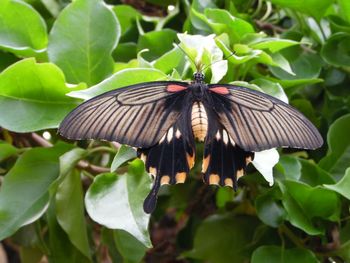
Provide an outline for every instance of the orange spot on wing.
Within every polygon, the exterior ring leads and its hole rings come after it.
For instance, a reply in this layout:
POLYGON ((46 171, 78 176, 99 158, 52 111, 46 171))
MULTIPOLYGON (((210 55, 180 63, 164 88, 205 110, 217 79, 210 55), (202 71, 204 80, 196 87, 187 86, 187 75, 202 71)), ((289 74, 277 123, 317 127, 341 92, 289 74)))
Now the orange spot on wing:
POLYGON ((214 92, 218 94, 224 95, 229 94, 229 90, 225 87, 213 87, 215 88, 210 88, 210 91, 214 92))
POLYGON ((171 84, 167 86, 167 91, 170 92, 177 92, 182 91, 186 89, 187 89, 187 87, 179 85, 173 84, 171 84))

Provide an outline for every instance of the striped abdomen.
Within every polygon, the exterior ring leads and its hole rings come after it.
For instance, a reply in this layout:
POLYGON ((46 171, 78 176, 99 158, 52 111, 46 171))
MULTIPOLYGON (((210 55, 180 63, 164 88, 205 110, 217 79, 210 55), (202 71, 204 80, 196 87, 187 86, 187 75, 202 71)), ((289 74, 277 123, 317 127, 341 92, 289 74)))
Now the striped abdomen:
POLYGON ((192 107, 191 120, 192 130, 195 138, 202 142, 205 138, 207 134, 208 126, 208 119, 207 114, 203 105, 201 102, 194 102, 193 106, 192 107))

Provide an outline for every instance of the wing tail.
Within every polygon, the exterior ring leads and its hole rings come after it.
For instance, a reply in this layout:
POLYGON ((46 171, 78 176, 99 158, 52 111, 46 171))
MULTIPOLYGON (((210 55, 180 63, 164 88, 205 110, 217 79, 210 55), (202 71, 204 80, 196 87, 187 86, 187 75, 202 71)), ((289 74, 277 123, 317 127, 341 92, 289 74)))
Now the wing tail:
POLYGON ((188 123, 185 119, 186 115, 185 113, 184 117, 179 119, 163 136, 157 145, 149 149, 141 148, 138 151, 140 157, 145 163, 146 171, 154 177, 154 183, 151 191, 144 201, 144 210, 146 213, 150 213, 156 208, 157 195, 161 185, 170 184, 184 183, 191 168, 193 167, 195 158, 195 146, 193 137, 189 131, 188 123))

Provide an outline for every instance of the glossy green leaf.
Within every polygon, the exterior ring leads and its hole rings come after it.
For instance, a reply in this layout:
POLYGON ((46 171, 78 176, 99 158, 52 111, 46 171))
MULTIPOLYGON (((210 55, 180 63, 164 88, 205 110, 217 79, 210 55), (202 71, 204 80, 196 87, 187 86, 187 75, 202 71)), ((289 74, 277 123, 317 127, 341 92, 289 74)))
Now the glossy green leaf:
POLYGON ((344 19, 350 23, 350 2, 346 0, 337 0, 338 3, 340 7, 340 13, 343 17, 344 19))
POLYGON ((231 263, 233 258, 237 262, 244 262, 246 258, 244 253, 244 249, 252 240, 258 222, 255 218, 247 216, 235 216, 232 214, 224 214, 222 215, 213 215, 205 219, 196 231, 193 248, 191 251, 184 253, 185 256, 197 259, 203 259, 210 262, 223 263, 231 263))
POLYGON ((291 46, 297 45, 300 43, 295 41, 287 39, 271 38, 263 38, 258 41, 251 42, 248 44, 251 48, 258 49, 268 50, 273 53, 277 52, 281 50, 291 46))
POLYGON ((2 51, 0 49, 0 72, 2 72, 4 70, 12 64, 13 64, 19 60, 20 59, 13 54, 8 52, 2 51))
POLYGON ((271 194, 267 193, 258 197, 255 202, 255 206, 257 211, 258 217, 267 225, 273 227, 277 227, 281 224, 282 224, 284 219, 285 219, 286 214, 283 208, 277 202, 271 194))
POLYGON ((334 191, 340 194, 346 198, 350 200, 350 190, 349 192, 350 186, 350 168, 348 168, 345 172, 345 174, 341 180, 338 183, 330 185, 331 184, 324 185, 326 188, 334 191))
POLYGON ((251 24, 239 18, 232 16, 227 10, 206 8, 204 13, 207 18, 207 22, 216 34, 219 35, 222 33, 228 33, 231 43, 238 43, 244 35, 250 33, 256 32, 251 24))
POLYGON ((59 165, 58 160, 59 156, 68 150, 66 145, 49 148, 37 148, 26 151, 18 160, 14 166, 5 177, 0 192, 0 240, 14 233, 22 225, 30 223, 34 221, 46 210, 49 199, 48 190, 50 185, 59 176, 59 165))
POLYGON ((322 57, 330 64, 336 66, 340 66, 349 67, 350 65, 350 33, 348 33, 341 32, 333 35, 328 39, 327 40, 325 44, 322 48, 321 53, 322 57))
POLYGON ((138 51, 139 51, 146 49, 149 50, 143 54, 144 58, 148 61, 153 61, 172 49, 173 49, 173 44, 177 39, 176 32, 172 30, 168 29, 164 29, 160 31, 152 31, 148 33, 146 33, 139 37, 138 43, 137 46, 138 51))
POLYGON ((40 64, 36 63, 34 59, 25 59, 14 64, 0 74, 0 112, 7 112, 0 115, 0 126, 12 131, 21 132, 27 132, 50 128, 56 128, 67 113, 73 109, 78 104, 78 100, 73 99, 64 95, 71 90, 65 83, 64 75, 54 64, 48 63, 44 63, 40 64))
POLYGON ((113 160, 111 167, 111 172, 115 172, 119 167, 121 165, 127 161, 131 159, 133 159, 137 156, 136 153, 135 149, 134 149, 131 147, 126 145, 122 145, 119 149, 113 160))
POLYGON ((293 75, 284 70, 280 68, 274 67, 270 67, 271 72, 277 77, 284 80, 293 80, 308 79, 313 80, 319 77, 321 70, 322 65, 322 61, 318 55, 311 53, 307 53, 303 51, 300 47, 290 47, 282 50, 280 53, 276 53, 274 56, 281 54, 290 65, 291 71, 295 74, 293 75))
POLYGON ((10 156, 15 155, 18 151, 16 147, 12 146, 13 145, 6 143, 8 142, 2 141, 0 139, 0 162, 10 157, 10 156))
POLYGON ((350 128, 350 115, 348 114, 336 120, 330 127, 327 135, 328 151, 327 155, 320 161, 320 166, 324 169, 332 174, 336 179, 340 179, 344 174, 345 170, 350 166, 350 137, 348 136, 348 132, 350 128))
POLYGON ((56 212, 57 220, 59 224, 66 233, 68 237, 71 242, 82 254, 91 259, 89 243, 88 244, 87 228, 85 220, 84 211, 83 192, 81 180, 80 173, 76 171, 73 171, 65 177, 63 181, 58 187, 57 192, 55 196, 56 206, 56 212))
MULTIPOLYGON (((137 54, 137 47, 136 43, 130 42, 126 42, 128 43, 122 43, 118 44, 117 48, 114 50, 113 55, 114 59, 119 62, 128 62, 131 60, 136 58, 137 54)), ((114 71, 115 72, 116 72, 115 68, 114 71)))
POLYGON ((141 14, 135 9, 132 6, 128 5, 117 5, 112 7, 112 9, 117 17, 120 24, 121 34, 122 35, 126 34, 135 24, 137 19, 141 19, 141 14))
POLYGON ((324 184, 331 184, 335 183, 335 181, 333 177, 328 172, 324 170, 316 164, 311 160, 309 160, 301 159, 300 157, 299 161, 302 167, 301 172, 301 176, 299 179, 300 181, 305 183, 313 187, 324 184))
POLYGON ((339 220, 340 210, 340 201, 338 197, 334 192, 319 186, 314 188, 302 183, 294 181, 286 181, 288 180, 278 183, 283 193, 282 200, 283 206, 288 214, 287 218, 291 224, 301 229, 311 235, 318 235, 324 233, 324 227, 315 223, 313 219, 322 218, 334 221, 339 220), (314 206, 317 202, 318 206, 314 206))
POLYGON ((124 260, 124 262, 133 263, 140 263, 145 254, 147 249, 141 242, 127 232, 122 230, 114 230, 113 233, 114 240, 117 248, 124 260))
POLYGON ((347 21, 336 15, 330 15, 327 17, 330 23, 331 30, 333 33, 342 32, 350 33, 350 22, 347 21))
POLYGON ((123 262, 123 259, 121 255, 116 246, 114 236, 114 231, 119 231, 117 230, 113 230, 103 227, 101 229, 101 244, 107 247, 108 249, 110 259, 111 257, 112 262, 123 262))
MULTIPOLYGON (((112 173, 102 174, 96 177, 93 183, 90 187, 85 197, 85 203, 88 213, 92 219, 100 224, 112 229, 118 229, 126 231, 132 235, 148 248, 151 244, 147 229, 150 216, 143 211, 143 201, 150 190, 150 185, 151 181, 149 175, 145 173, 134 173, 129 171, 129 173, 122 175, 117 175, 112 173)), ((130 164, 131 166, 140 165, 141 160, 136 160, 130 164)))
POLYGON ((283 88, 279 83, 273 82, 267 79, 259 78, 258 78, 254 80, 250 83, 257 85, 263 92, 275 97, 287 103, 288 103, 288 98, 283 88))
POLYGON ((302 167, 298 158, 292 156, 284 155, 286 156, 281 156, 279 163, 283 169, 283 171, 282 171, 286 178, 286 179, 298 181, 300 179, 301 175, 301 169, 302 167))
POLYGON ((54 202, 51 202, 47 213, 48 231, 48 241, 47 241, 50 251, 47 255, 49 262, 62 263, 91 263, 92 261, 87 258, 73 245, 65 232, 58 223, 56 219, 55 211, 56 211, 54 202))
POLYGON ((341 257, 344 261, 344 262, 348 262, 350 259, 350 241, 348 241, 343 244, 342 244, 340 248, 335 251, 334 254, 341 257))
POLYGON ((60 156, 59 160, 60 172, 59 176, 51 185, 50 190, 50 194, 51 196, 55 196, 57 190, 59 185, 60 185, 68 174, 70 174, 78 162, 80 160, 86 156, 87 152, 87 151, 80 148, 75 148, 60 156))
POLYGON ((40 262, 40 261, 43 256, 43 254, 41 250, 37 247, 23 247, 25 246, 21 247, 20 252, 21 263, 36 263, 40 262))
POLYGON ((271 0, 272 3, 282 7, 284 7, 292 9, 296 11, 310 15, 320 20, 323 16, 326 11, 330 6, 333 2, 332 0, 324 0, 320 1, 316 0, 292 0, 294 1, 286 0, 271 0))
POLYGON ((33 56, 39 58, 44 58, 48 40, 47 41, 46 25, 44 20, 36 10, 28 4, 22 1, 12 0, 2 0, 0 7, 0 49, 11 52, 21 57, 29 57, 33 56))
POLYGON ((89 99, 102 93, 122 87, 134 84, 150 81, 163 80, 167 80, 167 75, 158 70, 154 69, 137 68, 135 69, 128 69, 122 70, 116 73, 111 77, 100 83, 88 89, 79 91, 75 91, 68 94, 69 96, 74 97, 85 99, 89 99))
POLYGON ((265 263, 267 258, 269 263, 281 263, 279 262, 288 263, 292 263, 296 262, 301 263, 317 263, 319 262, 315 255, 309 250, 303 248, 299 248, 285 249, 281 247, 275 246, 261 246, 255 250, 252 256, 252 263, 265 263))
POLYGON ((178 47, 174 47, 173 49, 167 52, 159 58, 157 60, 153 61, 152 65, 157 69, 161 70, 161 71, 166 73, 169 74, 173 72, 173 70, 177 70, 184 77, 188 68, 187 59, 187 58, 184 54, 178 47))
POLYGON ((118 42, 120 34, 120 28, 119 23, 113 12, 106 6, 102 0, 76 0, 65 8, 60 14, 56 21, 50 33, 48 51, 50 61, 58 65, 64 72, 68 82, 74 83, 85 82, 89 85, 94 85, 113 73, 113 60, 111 54, 118 42))

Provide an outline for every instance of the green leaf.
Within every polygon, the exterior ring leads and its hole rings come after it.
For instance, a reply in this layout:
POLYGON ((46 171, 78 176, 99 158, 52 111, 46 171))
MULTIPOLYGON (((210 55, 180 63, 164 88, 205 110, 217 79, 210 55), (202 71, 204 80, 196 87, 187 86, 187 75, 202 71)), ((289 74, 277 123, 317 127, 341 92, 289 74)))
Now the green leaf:
POLYGON ((286 155, 282 155, 280 158, 279 163, 282 167, 283 169, 283 174, 285 175, 286 179, 298 181, 300 179, 301 175, 301 165, 299 159, 295 157, 286 155))
POLYGON ((230 14, 227 10, 219 9, 215 9, 207 8, 204 12, 207 19, 207 22, 216 34, 217 35, 224 33, 228 33, 231 43, 239 43, 242 38, 247 34, 256 32, 251 24, 245 21, 230 14))
POLYGON ((301 263, 317 263, 319 262, 314 254, 309 250, 303 248, 299 248, 285 249, 281 247, 275 246, 261 246, 256 249, 253 253, 252 258, 252 263, 265 263, 267 258, 269 263, 281 263, 279 262, 288 263, 292 263, 296 262, 301 263))
POLYGON ((256 218, 247 216, 235 216, 232 214, 225 214, 223 215, 213 215, 205 219, 196 232, 193 249, 190 251, 182 254, 188 257, 198 259, 205 259, 205 261, 219 263, 231 263, 233 258, 237 262, 243 262, 247 259, 245 255, 244 250, 249 244, 252 241, 255 230, 258 223, 256 218))
POLYGON ((128 5, 117 5, 112 7, 112 9, 117 17, 120 24, 121 35, 123 35, 127 33, 134 25, 135 27, 135 22, 136 20, 141 18, 141 14, 135 9, 132 6, 128 5))
POLYGON ((343 19, 337 15, 330 15, 327 17, 330 23, 331 30, 333 33, 342 32, 350 33, 350 22, 347 21, 343 19))
POLYGON ((51 202, 47 213, 48 231, 48 244, 50 251, 47 255, 49 262, 60 263, 91 263, 92 261, 87 258, 82 254, 80 252, 70 241, 67 235, 56 220, 56 215, 55 202, 51 202))
POLYGON ((21 263, 39 263, 43 256, 43 252, 37 247, 28 247, 22 246, 20 249, 20 253, 21 263))
POLYGON ((127 161, 136 157, 136 150, 131 147, 126 145, 122 145, 115 156, 111 165, 111 172, 115 172, 119 167, 121 165, 127 161))
POLYGON ((25 59, 14 64, 5 70, 0 75, 0 112, 7 112, 0 115, 0 126, 12 131, 19 132, 28 132, 51 128, 56 128, 67 113, 71 111, 77 104, 78 101, 64 95, 71 90, 65 83, 64 75, 54 64, 48 63, 44 63, 40 64, 36 63, 34 59, 25 59))
POLYGON ((321 53, 322 57, 330 64, 334 66, 339 66, 350 67, 350 33, 340 32, 331 36, 326 42, 322 48, 321 53))
MULTIPOLYGON (((150 216, 143 211, 143 201, 149 192, 151 180, 147 173, 133 173, 129 171, 128 173, 120 176, 112 173, 103 174, 96 176, 93 183, 89 188, 85 197, 85 203, 87 211, 91 218, 100 224, 112 229, 118 229, 126 231, 132 235, 147 247, 152 247, 147 229, 150 216)), ((131 168, 142 165, 142 161, 136 160, 130 164, 131 168)))
POLYGON ((6 175, 0 191, 0 240, 11 235, 21 226, 35 221, 46 210, 49 199, 48 189, 51 184, 59 175, 59 165, 58 160, 59 156, 67 150, 67 146, 62 145, 50 148, 36 148, 26 151, 17 161, 11 170, 6 175))
POLYGON ((96 84, 108 76, 113 73, 113 60, 111 54, 118 42, 120 34, 120 30, 119 23, 114 14, 104 3, 102 0, 77 0, 72 2, 61 12, 54 25, 50 33, 48 51, 50 60, 59 66, 66 75, 68 82, 74 83, 85 82, 89 85, 96 84))
POLYGON ((337 0, 338 3, 340 7, 340 11, 339 9, 341 15, 342 15, 344 19, 350 23, 350 2, 347 0, 337 0))
POLYGON ((287 218, 291 224, 301 229, 311 235, 318 235, 324 233, 324 228, 321 224, 316 224, 314 219, 321 218, 333 221, 339 220, 340 210, 340 201, 338 197, 334 192, 319 186, 313 188, 305 184, 294 181, 288 181, 278 182, 283 194, 282 199, 283 205, 288 214, 287 218), (317 202, 318 206, 314 206, 317 202))
POLYGON ((50 189, 50 194, 51 196, 55 196, 57 190, 59 185, 61 184, 67 175, 71 173, 71 172, 78 162, 80 160, 86 156, 87 152, 87 151, 80 148, 75 148, 60 156, 59 160, 60 172, 59 177, 51 184, 50 189))
POLYGON ((287 103, 288 103, 288 98, 284 91, 283 87, 278 83, 277 82, 273 82, 267 79, 261 78, 256 78, 258 79, 254 79, 251 83, 257 85, 263 92, 275 97, 287 103))
POLYGON ((18 152, 17 148, 6 142, 0 140, 0 162, 14 155, 18 152))
POLYGON ((271 0, 272 3, 282 7, 289 8, 297 11, 303 13, 310 15, 314 17, 319 20, 321 20, 321 19, 327 10, 333 2, 332 0, 324 0, 320 1, 316 0, 292 0, 294 1, 286 0, 271 0))
POLYGON ((268 50, 273 53, 275 53, 281 50, 291 46, 297 45, 301 44, 299 42, 287 39, 271 38, 261 38, 249 43, 248 42, 248 46, 254 49, 257 49, 268 50))
POLYGON ((320 161, 320 167, 331 173, 335 178, 339 180, 343 176, 345 171, 350 165, 350 137, 348 136, 348 132, 350 128, 350 113, 337 119, 330 127, 327 136, 328 148, 328 152, 326 156, 320 161))
POLYGON ((114 59, 119 62, 128 62, 133 59, 136 58, 137 54, 137 47, 136 43, 130 42, 126 42, 128 43, 120 43, 114 51, 113 54, 114 59))
POLYGON ((139 37, 137 48, 138 52, 145 49, 149 50, 143 54, 144 58, 149 61, 153 61, 172 49, 173 49, 173 44, 176 39, 177 39, 176 32, 172 30, 168 29, 164 29, 160 31, 153 31, 146 33, 139 37))
POLYGON ((324 185, 326 188, 334 191, 338 193, 346 198, 350 200, 350 190, 349 192, 350 186, 350 168, 348 168, 345 172, 345 174, 341 180, 338 183, 330 185, 331 184, 324 185))
POLYGON ((140 263, 145 254, 147 249, 141 242, 127 232, 122 230, 114 230, 113 233, 114 240, 117 248, 124 260, 124 262, 133 263, 140 263))
POLYGON ((255 202, 255 205, 259 219, 267 225, 273 227, 277 228, 278 226, 282 224, 285 218, 286 214, 283 208, 277 203, 275 199, 270 192, 267 193, 258 197, 255 202))
POLYGON ((152 63, 153 67, 160 70, 168 74, 172 73, 175 70, 182 74, 180 75, 184 77, 188 68, 187 65, 187 58, 184 56, 183 51, 181 51, 178 47, 174 47, 173 49, 163 55, 152 63))
POLYGON ((331 175, 316 164, 311 160, 299 159, 299 161, 302 165, 301 176, 299 180, 313 187, 324 184, 333 184, 335 181, 331 175))
POLYGON ((59 186, 55 197, 56 203, 56 212, 57 220, 59 224, 66 233, 69 239, 74 246, 84 255, 91 260, 90 250, 88 240, 87 231, 84 213, 83 191, 80 177, 80 173, 76 171, 73 171, 65 177, 63 181, 59 186))
POLYGON ((274 53, 274 59, 276 59, 276 56, 279 55, 285 58, 285 59, 290 65, 291 70, 294 74, 294 75, 287 71, 280 68, 274 67, 270 67, 271 72, 277 77, 284 80, 295 80, 308 79, 313 80, 317 78, 320 74, 322 66, 322 61, 318 55, 308 52, 303 51, 299 46, 294 46, 296 47, 291 47, 281 50, 280 53, 274 53))
POLYGON ((33 56, 39 58, 44 58, 48 40, 47 39, 46 26, 45 22, 38 12, 28 4, 22 1, 12 0, 2 0, 0 7, 0 49, 11 52, 21 57, 29 57, 33 56))
POLYGON ((88 89, 79 91, 74 91, 69 93, 68 95, 74 97, 85 99, 89 99, 105 92, 130 85, 150 81, 163 80, 167 80, 167 75, 158 70, 154 69, 134 68, 136 69, 128 69, 122 70, 116 73, 111 77, 100 83, 88 89))

